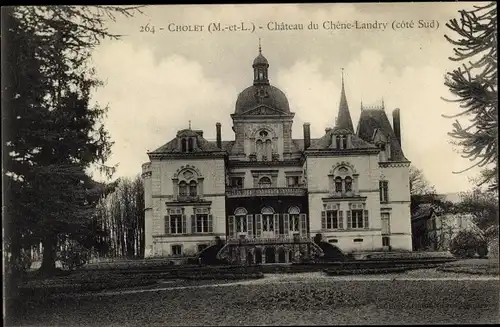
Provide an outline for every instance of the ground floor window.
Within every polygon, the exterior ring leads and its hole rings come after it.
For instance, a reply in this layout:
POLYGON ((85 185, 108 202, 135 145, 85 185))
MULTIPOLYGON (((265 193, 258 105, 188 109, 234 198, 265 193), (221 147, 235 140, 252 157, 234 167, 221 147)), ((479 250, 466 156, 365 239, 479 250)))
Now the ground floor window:
POLYGON ((172 245, 171 248, 172 255, 182 255, 182 245, 172 245))
POLYGON ((238 215, 240 216, 236 216, 236 231, 239 232, 247 232, 247 220, 246 215, 238 215))
POLYGON ((290 231, 295 232, 300 232, 299 226, 299 214, 291 214, 290 217, 290 226, 289 224, 290 231))
POLYGON ((264 215, 263 218, 263 231, 274 231, 274 228, 273 215, 264 215))
POLYGON ((386 236, 385 236, 383 237, 382 238, 382 245, 385 246, 390 246, 390 238, 386 236))
POLYGON ((209 232, 209 222, 208 215, 206 214, 197 214, 196 217, 196 232, 199 233, 205 233, 209 232))

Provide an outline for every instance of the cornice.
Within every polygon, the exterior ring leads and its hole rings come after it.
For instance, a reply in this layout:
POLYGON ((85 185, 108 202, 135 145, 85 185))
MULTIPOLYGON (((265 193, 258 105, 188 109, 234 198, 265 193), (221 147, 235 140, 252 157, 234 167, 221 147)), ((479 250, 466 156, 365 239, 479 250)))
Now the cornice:
POLYGON ((379 167, 387 168, 388 167, 392 168, 395 167, 409 167, 411 163, 410 161, 401 161, 397 162, 393 161, 395 162, 379 162, 379 167))
POLYGON ((224 158, 227 156, 227 152, 223 151, 218 152, 195 152, 191 153, 171 152, 152 152, 148 153, 149 159, 181 159, 204 158, 224 158))
POLYGON ((266 167, 266 168, 271 166, 274 167, 297 166, 302 166, 304 161, 300 160, 286 160, 284 161, 229 161, 228 164, 229 168, 238 168, 243 167, 241 168, 252 167, 266 167))
POLYGON ((362 149, 344 149, 340 150, 336 149, 306 149, 303 154, 307 157, 333 157, 350 156, 364 154, 377 154, 381 151, 379 149, 366 148, 362 149))

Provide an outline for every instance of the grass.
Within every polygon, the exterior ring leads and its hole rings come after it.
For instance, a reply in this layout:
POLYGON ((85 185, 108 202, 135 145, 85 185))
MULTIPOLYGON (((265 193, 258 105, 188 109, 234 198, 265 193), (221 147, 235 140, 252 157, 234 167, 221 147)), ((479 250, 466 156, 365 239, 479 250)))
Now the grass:
POLYGON ((318 324, 322 325, 355 324, 433 324, 488 323, 498 322, 499 284, 493 281, 341 281, 328 278, 318 279, 313 278, 293 283, 283 278, 296 278, 291 275, 271 282, 264 280, 249 285, 171 290, 160 292, 156 291, 132 294, 59 300, 50 299, 32 306, 28 301, 10 324, 47 326, 62 325, 82 326, 97 325, 132 326, 167 326, 187 325, 191 326, 240 325, 285 325, 318 324))

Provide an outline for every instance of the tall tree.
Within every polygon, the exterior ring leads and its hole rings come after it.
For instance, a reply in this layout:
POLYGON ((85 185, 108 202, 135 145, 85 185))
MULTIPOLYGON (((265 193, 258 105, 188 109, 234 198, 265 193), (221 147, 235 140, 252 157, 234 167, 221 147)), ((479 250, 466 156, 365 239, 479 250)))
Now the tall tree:
POLYGON ((488 191, 477 187, 469 191, 461 193, 461 201, 456 206, 459 212, 471 214, 475 223, 481 230, 486 231, 490 226, 499 226, 499 214, 498 191, 488 191))
POLYGON ((480 184, 491 182, 497 186, 498 182, 498 121, 497 58, 497 24, 496 1, 485 5, 476 6, 470 10, 461 10, 459 19, 451 19, 446 25, 448 29, 455 33, 456 37, 444 36, 454 47, 454 56, 450 60, 463 63, 460 67, 446 74, 445 84, 456 98, 448 101, 460 103, 461 112, 456 115, 444 117, 450 118, 465 117, 470 118, 468 126, 463 127, 457 119, 453 124, 453 130, 448 134, 455 139, 454 143, 462 149, 463 157, 468 158, 475 163, 459 173, 466 171, 476 166, 489 168, 490 172, 484 175, 480 184))
POLYGON ((2 103, 6 110, 4 124, 10 127, 4 135, 4 142, 5 182, 13 192, 9 195, 8 232, 12 244, 20 244, 23 236, 32 241, 43 241, 43 252, 42 271, 52 271, 55 267, 55 255, 58 239, 61 234, 73 236, 84 234, 93 213, 96 192, 101 191, 85 172, 92 165, 97 164, 108 173, 112 173, 112 167, 106 167, 104 163, 109 155, 112 143, 102 123, 106 109, 90 105, 90 94, 100 83, 89 64, 91 50, 105 37, 118 38, 105 29, 105 18, 114 18, 113 13, 119 12, 130 17, 136 8, 110 7, 52 6, 12 7, 2 13, 7 22, 2 28, 5 32, 4 48, 17 49, 14 55, 9 55, 5 63, 8 73, 3 82, 2 103))
POLYGON ((435 189, 433 185, 431 185, 424 175, 422 170, 412 165, 410 168, 410 178, 409 182, 410 192, 411 195, 420 195, 431 194, 435 193, 435 189))

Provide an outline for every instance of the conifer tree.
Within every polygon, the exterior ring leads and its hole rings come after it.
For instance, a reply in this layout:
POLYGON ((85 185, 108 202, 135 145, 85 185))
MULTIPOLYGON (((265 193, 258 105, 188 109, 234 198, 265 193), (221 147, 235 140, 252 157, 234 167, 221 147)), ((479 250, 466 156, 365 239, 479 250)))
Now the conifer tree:
POLYGON ((461 66, 446 74, 445 84, 456 98, 447 101, 460 103, 461 112, 446 118, 468 117, 470 122, 464 127, 457 119, 453 124, 453 130, 448 134, 454 139, 454 144, 461 148, 463 157, 468 158, 475 163, 459 173, 466 171, 476 166, 484 168, 480 184, 489 183, 493 187, 497 187, 498 181, 498 116, 497 61, 497 24, 496 1, 485 5, 477 6, 470 10, 460 10, 460 19, 452 19, 445 25, 456 35, 452 37, 445 35, 446 39, 454 46, 454 56, 449 59, 453 61, 461 62, 461 66))

